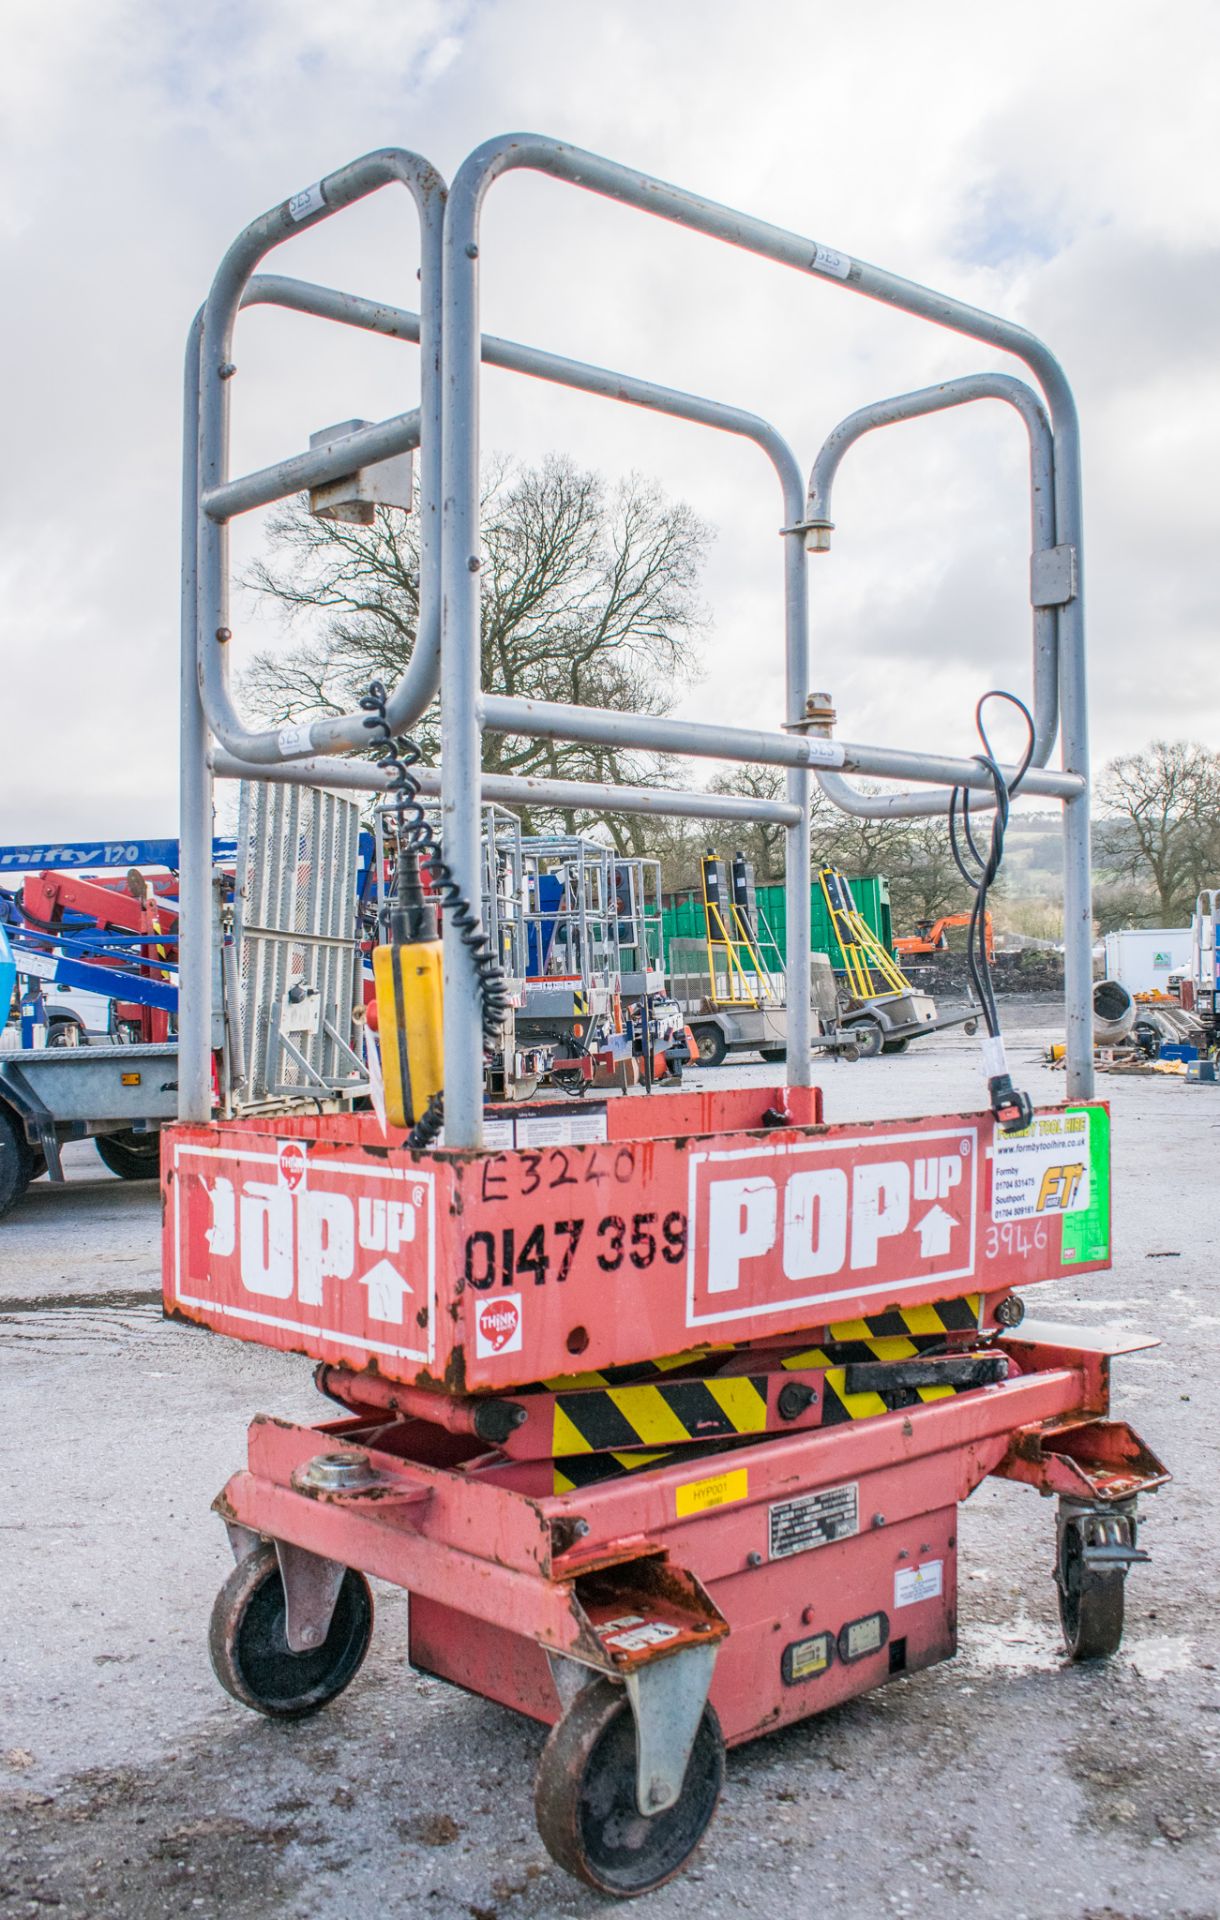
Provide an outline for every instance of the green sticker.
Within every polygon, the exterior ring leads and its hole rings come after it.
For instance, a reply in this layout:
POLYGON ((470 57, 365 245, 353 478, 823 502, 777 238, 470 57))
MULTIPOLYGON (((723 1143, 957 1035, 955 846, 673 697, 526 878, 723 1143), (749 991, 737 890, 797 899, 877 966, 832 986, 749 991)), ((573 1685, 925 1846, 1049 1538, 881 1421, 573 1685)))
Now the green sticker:
POLYGON ((1110 1258, 1110 1115, 1104 1107, 1087 1107, 1068 1111, 1086 1117, 1089 1137, 1089 1204, 1085 1209, 1061 1216, 1063 1264, 1107 1262, 1110 1258))

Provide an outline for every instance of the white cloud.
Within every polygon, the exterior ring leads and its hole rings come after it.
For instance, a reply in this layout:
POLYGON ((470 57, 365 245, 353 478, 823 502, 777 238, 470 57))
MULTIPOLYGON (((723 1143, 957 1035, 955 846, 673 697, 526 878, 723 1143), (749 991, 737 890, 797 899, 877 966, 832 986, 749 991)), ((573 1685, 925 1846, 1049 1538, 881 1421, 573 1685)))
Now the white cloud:
MULTIPOLYGON (((1021 10, 878 0, 848 10, 805 0, 627 0, 601 10, 560 0, 221 0, 186 10, 142 0, 65 0, 14 15, 0 72, 0 364, 4 369, 0 528, 5 794, 0 836, 173 830, 176 771, 180 363, 187 324, 227 243, 248 218, 357 153, 382 144, 415 145, 450 175, 473 144, 515 125, 549 131, 996 309, 1044 332, 1076 384, 1084 422, 1095 746, 1101 756, 1164 734, 1220 733, 1212 461, 1220 414, 1213 346, 1220 273, 1216 12, 1202 0, 1157 15, 1131 0, 1028 0, 1021 10)), ((1006 360, 894 313, 537 178, 500 184, 488 201, 483 264, 487 328, 739 403, 775 418, 806 464, 839 416, 878 396, 1006 360)), ((846 737, 968 747, 974 697, 985 683, 1028 685, 1024 435, 1002 408, 875 435, 849 455, 836 494, 836 552, 813 567, 815 679, 836 691, 846 737)), ((496 375, 487 379, 486 443, 534 457, 559 446, 608 471, 650 470, 718 526, 705 594, 716 610, 706 675, 687 710, 773 724, 780 696, 778 495, 758 452, 690 429, 496 375)), ((327 333, 297 316, 247 315, 238 332, 234 462, 251 466, 303 445, 313 426, 410 405, 417 382, 412 350, 327 333)), ((275 267, 413 304, 416 252, 405 198, 381 195, 281 251, 275 267)))

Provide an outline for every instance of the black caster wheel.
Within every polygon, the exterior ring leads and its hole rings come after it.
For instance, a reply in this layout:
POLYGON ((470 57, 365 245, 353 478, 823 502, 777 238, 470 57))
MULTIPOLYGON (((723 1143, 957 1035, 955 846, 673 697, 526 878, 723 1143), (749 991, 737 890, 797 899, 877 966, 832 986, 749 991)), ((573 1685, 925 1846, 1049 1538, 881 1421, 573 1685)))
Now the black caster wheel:
POLYGON ((160 1171, 160 1133, 137 1133, 132 1129, 113 1134, 95 1136, 95 1144, 100 1158, 110 1171, 127 1181, 157 1179, 160 1171))
POLYGON ((33 1175, 33 1154, 26 1141, 22 1127, 15 1114, 11 1114, 0 1105, 0 1216, 4 1215, 22 1197, 33 1175))
POLYGON ((879 1021, 869 1016, 849 1023, 850 1033, 860 1059, 871 1059, 881 1055, 884 1044, 884 1030, 879 1021))
MULTIPOLYGON (((1073 1662, 1109 1658, 1119 1650, 1124 1624, 1125 1574, 1120 1570, 1101 1572, 1088 1568, 1085 1556, 1085 1527, 1114 1525, 1109 1521, 1085 1515, 1062 1522, 1055 1575, 1060 1619, 1066 1651, 1073 1662)), ((1130 1544, 1134 1545, 1134 1525, 1130 1524, 1130 1544)))
POLYGON ((673 1878, 691 1858, 714 1814, 724 1779, 724 1743, 717 1717, 710 1705, 705 1708, 688 1765, 681 1795, 674 1806, 649 1818, 640 1814, 636 1800, 637 1763, 634 1716, 624 1688, 601 1679, 582 1691, 552 1730, 542 1753, 535 1784, 535 1810, 539 1833, 552 1858, 568 1872, 602 1893, 622 1898, 648 1893, 673 1878))
POLYGON ((728 1044, 723 1031, 715 1024, 699 1026, 693 1029, 698 1056, 698 1065, 704 1067, 714 1067, 723 1064, 728 1054, 728 1044))
POLYGON ((209 1653, 219 1683, 239 1702, 271 1718, 299 1718, 319 1710, 344 1690, 361 1667, 370 1642, 373 1617, 372 1595, 363 1575, 349 1568, 343 1577, 327 1637, 319 1647, 298 1654, 289 1648, 286 1635, 286 1602, 275 1546, 265 1543, 237 1564, 216 1598, 210 1622, 209 1653))

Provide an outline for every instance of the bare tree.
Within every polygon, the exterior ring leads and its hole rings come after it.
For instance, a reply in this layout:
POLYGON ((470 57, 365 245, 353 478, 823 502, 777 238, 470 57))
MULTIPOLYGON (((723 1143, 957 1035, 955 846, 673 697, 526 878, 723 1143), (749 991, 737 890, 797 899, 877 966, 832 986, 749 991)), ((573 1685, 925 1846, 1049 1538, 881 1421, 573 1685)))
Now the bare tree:
POLYGON ((1127 880, 1148 891, 1148 905, 1165 925, 1188 919, 1198 891, 1220 872, 1220 755, 1195 743, 1155 741, 1142 753, 1120 756, 1107 764, 1097 789, 1104 812, 1096 834, 1096 863, 1115 879, 1127 880))
MULTIPOLYGON (((706 621, 696 591, 710 531, 691 510, 635 476, 609 491, 600 477, 554 457, 535 469, 501 462, 486 475, 482 507, 481 641, 483 686, 516 697, 664 714, 695 673, 695 640, 706 621)), ((375 674, 392 686, 400 677, 415 645, 419 613, 418 516, 379 508, 370 527, 314 518, 301 499, 270 522, 271 555, 253 568, 246 585, 274 601, 304 634, 291 645, 261 651, 244 677, 252 703, 273 723, 349 710, 375 674)), ((662 758, 623 748, 487 734, 484 763, 490 771, 644 785, 661 784, 667 775, 662 758)), ((416 735, 426 760, 439 754, 436 714, 421 719, 416 735)), ((616 822, 620 847, 635 849, 640 832, 616 822)), ((561 816, 566 831, 581 828, 590 817, 572 811, 561 816)))

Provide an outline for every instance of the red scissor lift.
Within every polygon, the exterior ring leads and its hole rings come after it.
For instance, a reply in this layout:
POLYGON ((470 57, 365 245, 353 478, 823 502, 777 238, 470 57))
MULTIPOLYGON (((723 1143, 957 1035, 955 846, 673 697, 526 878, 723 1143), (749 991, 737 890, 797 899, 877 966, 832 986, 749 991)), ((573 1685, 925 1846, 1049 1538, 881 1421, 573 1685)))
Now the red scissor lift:
MULTIPOLYGON (((411 1662, 550 1726, 535 1789, 540 1832, 561 1865, 611 1894, 644 1893, 683 1866, 713 1816, 729 1747, 954 1654, 958 1505, 994 1473, 1060 1496, 1053 1561, 1068 1652, 1087 1659, 1118 1647, 1126 1571, 1136 1558, 1136 1497, 1166 1475, 1133 1431, 1108 1416, 1110 1356, 1142 1343, 1025 1321, 1019 1289, 1110 1264, 1109 1113, 1089 1097, 1087 940, 1069 940, 1070 1100, 1007 1133, 991 1111, 828 1126, 811 1072, 807 1018, 792 993, 788 1085, 584 1102, 578 1138, 543 1145, 483 1148, 481 1091, 463 1065, 478 1029, 476 982, 459 938, 446 926, 447 1145, 418 1152, 370 1113, 248 1114, 218 1123, 202 1101, 184 992, 183 1122, 163 1136, 166 1309, 231 1336, 310 1355, 336 1416, 316 1426, 256 1417, 246 1465, 217 1498, 237 1562, 212 1615, 211 1657, 227 1690, 258 1711, 287 1719, 320 1709, 356 1676, 373 1626, 368 1574, 409 1591, 411 1662)), ((445 337, 470 343, 478 207, 487 184, 509 165, 533 165, 695 225, 781 258, 790 237, 544 140, 482 148, 459 173, 446 215, 445 337)), ((232 322, 249 273, 270 244, 392 178, 419 181, 423 162, 373 155, 263 218, 231 251, 203 319, 202 533, 251 501, 207 452, 222 445, 232 322)), ((216 605, 202 597, 186 618, 188 665, 201 636, 203 706, 188 718, 184 745, 224 772, 372 784, 376 771, 316 755, 357 741, 332 723, 266 744, 237 727, 222 679, 207 681, 216 605)), ((789 765, 789 951, 807 944, 809 767, 894 774, 883 753, 801 735, 790 646, 789 734, 751 736, 755 756, 789 765)), ((470 526, 447 522, 442 801, 470 790, 468 689, 455 665, 471 638, 462 585, 470 526)), ((1037 759, 1027 787, 1068 803, 1069 891, 1088 880, 1084 759, 1076 627, 1059 620, 1065 771, 1037 759)), ((409 336, 412 316, 279 280, 244 293, 409 336)), ((579 386, 572 364, 485 341, 483 354, 579 386)), ((906 777, 982 784, 976 764, 900 756, 906 777)), ((183 896, 188 948, 201 874, 183 817, 183 896)), ((589 724, 530 715, 485 696, 484 725, 589 724)), ((785 566, 802 591, 807 522, 788 525, 785 566)), ((848 282, 852 261, 801 242, 821 277, 848 282)), ((475 874, 478 841, 454 826, 445 857, 475 874)), ((656 406, 623 375, 583 385, 656 406)), ((427 271, 437 195, 421 189, 427 271)), ((455 456, 447 490, 460 499, 472 473, 455 456)), ((675 395, 660 411, 717 410, 675 395)), ((425 328, 441 303, 425 274, 425 328)), ((285 462, 284 489, 314 475, 285 462)))

